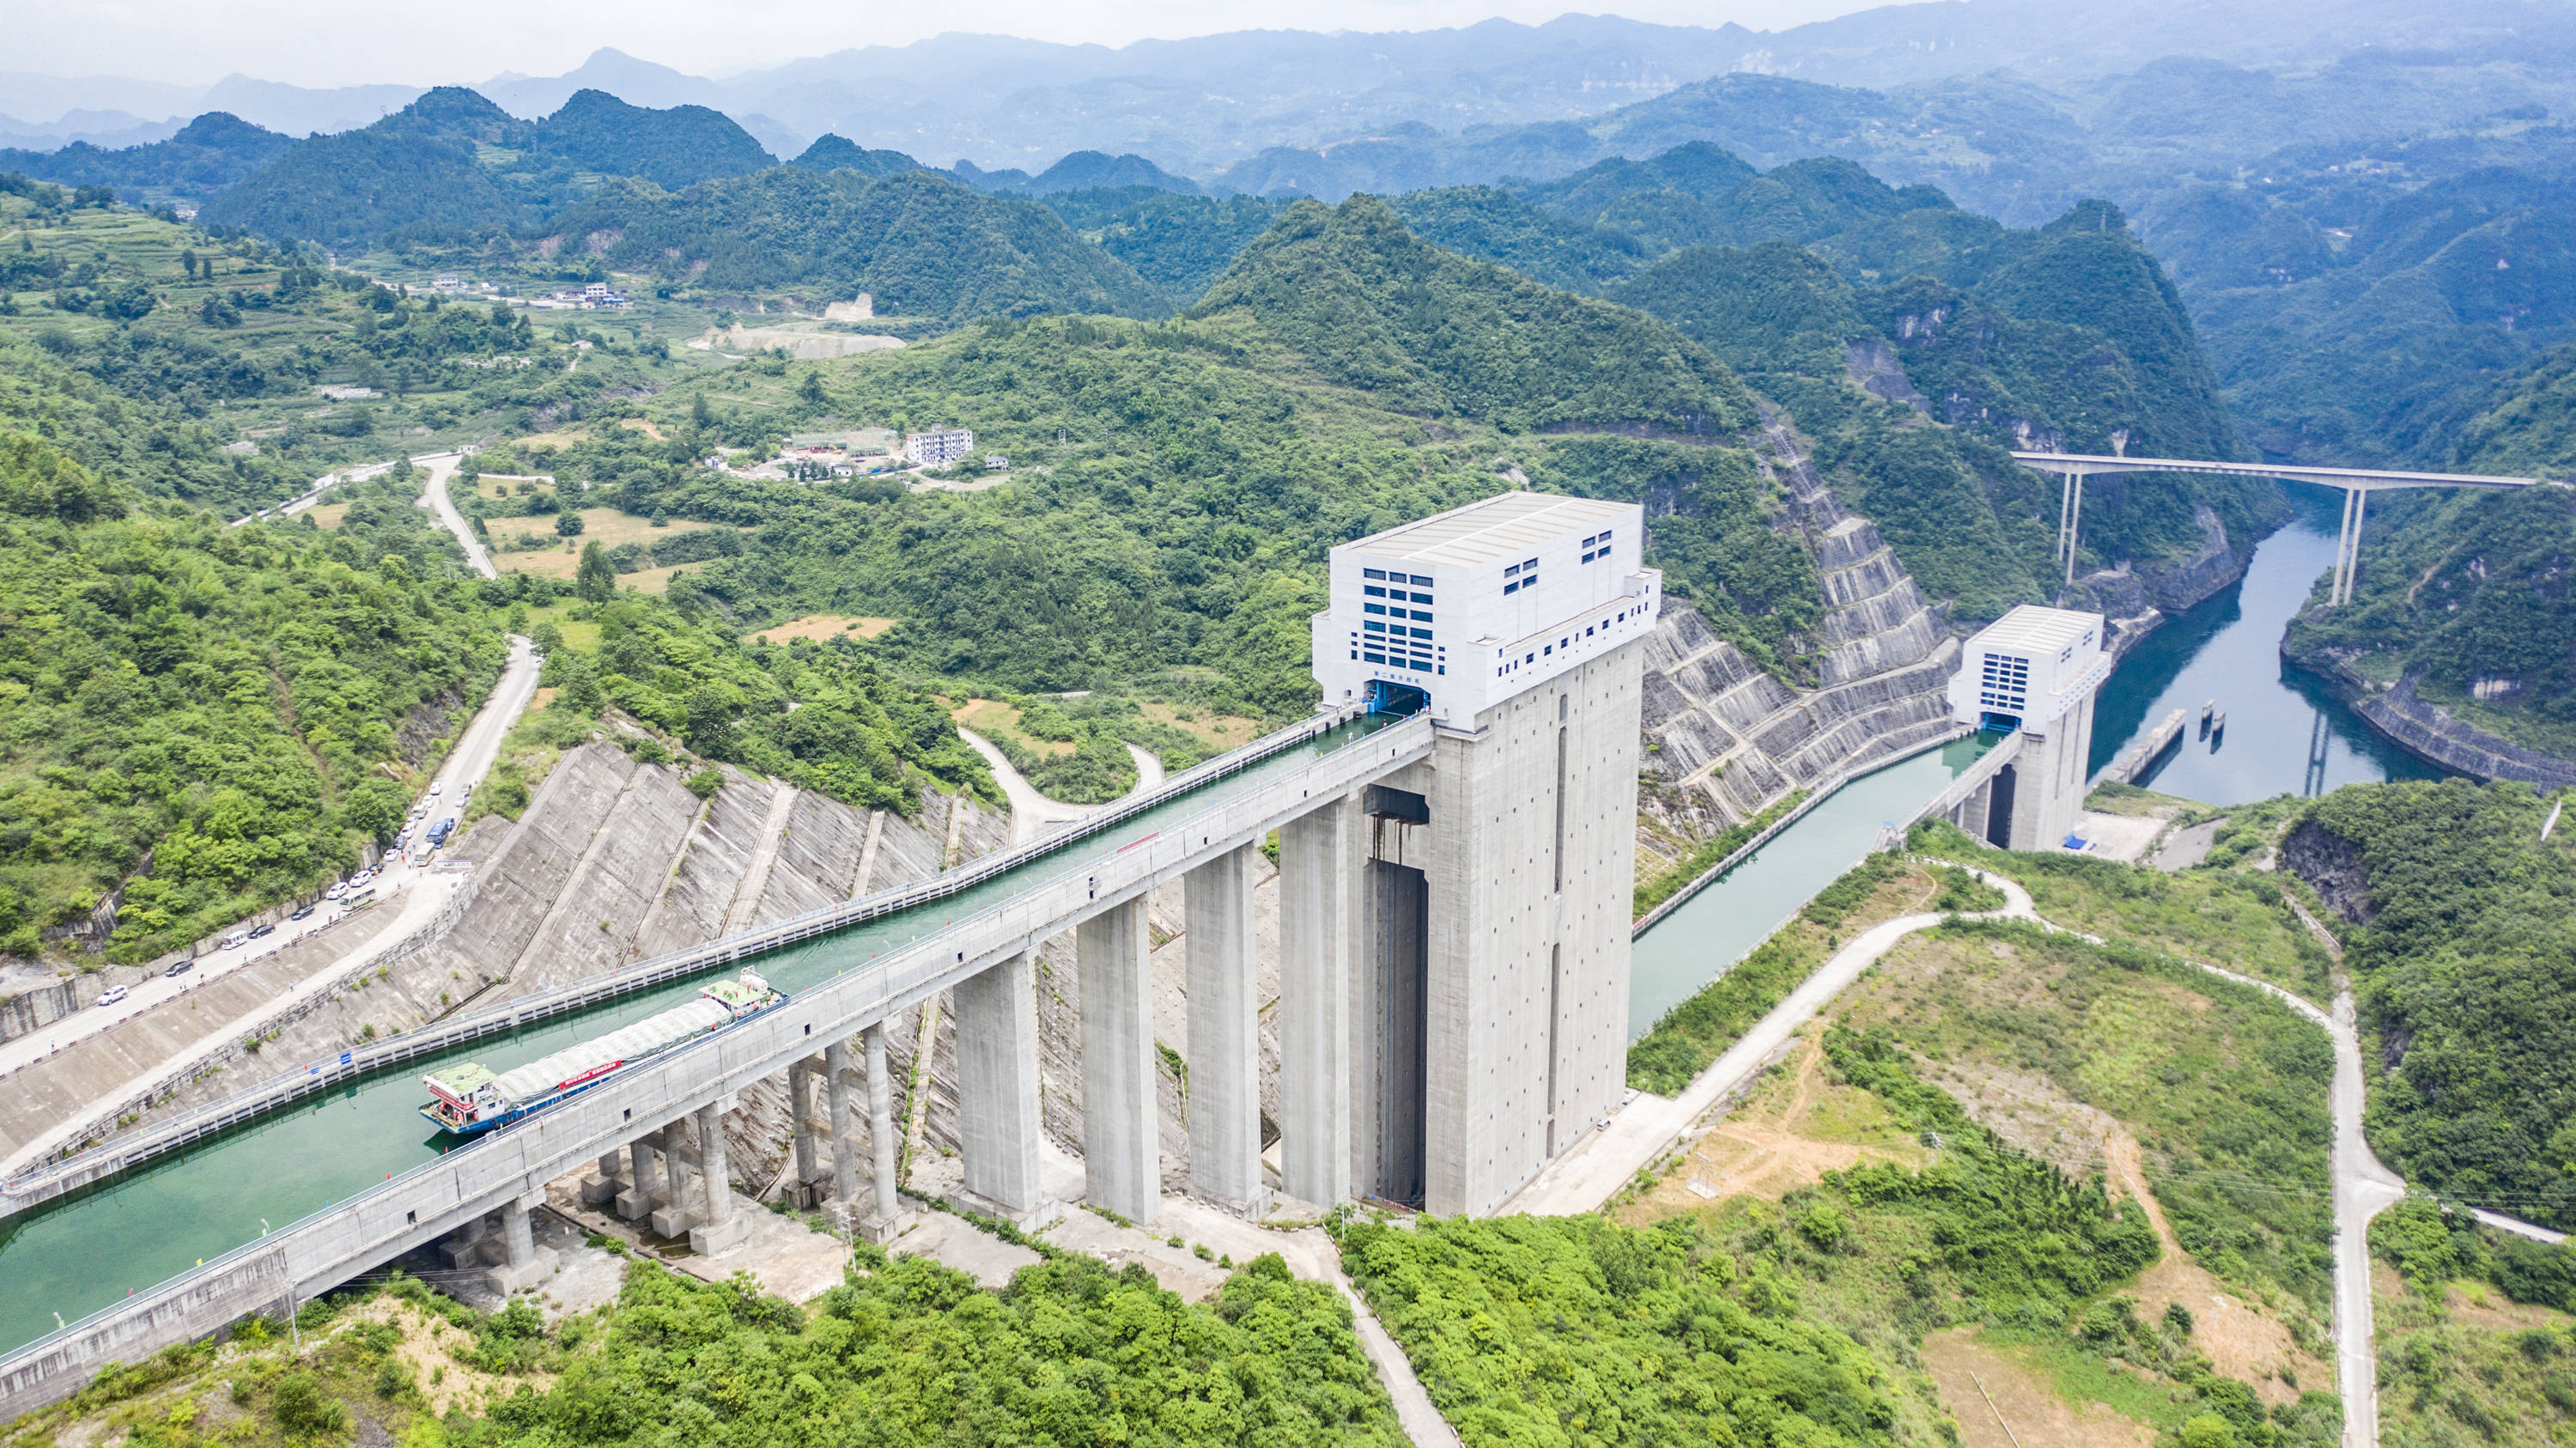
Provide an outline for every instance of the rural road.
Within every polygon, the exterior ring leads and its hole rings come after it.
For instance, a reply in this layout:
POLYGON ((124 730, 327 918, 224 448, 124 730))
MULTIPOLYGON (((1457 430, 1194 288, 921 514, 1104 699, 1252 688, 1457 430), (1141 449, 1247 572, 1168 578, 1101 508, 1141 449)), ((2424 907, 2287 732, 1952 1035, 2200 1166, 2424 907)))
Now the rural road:
POLYGON ((447 484, 460 466, 462 454, 450 453, 423 456, 411 460, 428 470, 420 505, 430 510, 462 546, 470 566, 484 578, 497 578, 497 571, 488 553, 452 501, 447 484))
MULTIPOLYGON (((1941 914, 1918 914, 1893 918, 1856 936, 1672 1099, 1637 1092, 1596 1131, 1560 1155, 1498 1209, 1499 1213, 1563 1214, 1590 1213, 1667 1153, 1684 1131, 1749 1088, 1794 1034, 1906 936, 1941 923, 1941 914)), ((2327 1031, 2336 1062, 2330 1090, 2338 1378, 2345 1409, 2345 1448, 2377 1448, 2376 1365, 2367 1229, 2370 1219, 2405 1196, 2404 1182, 2375 1158, 2363 1137, 2364 1079, 2351 995, 2339 994, 2332 1015, 2279 986, 2193 960, 2200 970, 2263 990, 2327 1031)), ((2062 929, 2038 916, 2026 891, 2013 882, 1978 871, 1979 878, 2005 891, 2007 906, 1980 918, 2017 918, 2056 932, 2062 929)), ((2493 1213, 2478 1212, 2482 1222, 2546 1240, 2558 1235, 2493 1213)), ((2098 945, 2098 937, 2068 931, 2098 945)))
MULTIPOLYGON (((1103 806, 1071 804, 1047 798, 1019 772, 990 740, 961 725, 956 732, 987 762, 1011 806, 1010 843, 1016 845, 1033 840, 1052 826, 1080 820, 1103 806)), ((1133 798, 1159 787, 1165 774, 1159 758, 1131 743, 1127 746, 1138 767, 1138 783, 1123 798, 1133 798)))

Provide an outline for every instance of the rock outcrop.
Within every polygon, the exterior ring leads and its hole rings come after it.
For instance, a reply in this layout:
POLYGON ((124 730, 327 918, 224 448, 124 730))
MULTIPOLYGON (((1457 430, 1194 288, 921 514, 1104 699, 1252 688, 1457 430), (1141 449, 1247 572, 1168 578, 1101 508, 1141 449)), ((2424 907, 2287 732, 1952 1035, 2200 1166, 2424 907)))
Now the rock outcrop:
POLYGON ((2480 779, 2520 781, 2551 789, 2576 785, 2576 762, 2524 748, 2456 717, 2448 709, 2420 698, 2411 673, 2383 691, 2340 671, 2337 678, 2357 714, 2379 732, 2422 758, 2480 779))

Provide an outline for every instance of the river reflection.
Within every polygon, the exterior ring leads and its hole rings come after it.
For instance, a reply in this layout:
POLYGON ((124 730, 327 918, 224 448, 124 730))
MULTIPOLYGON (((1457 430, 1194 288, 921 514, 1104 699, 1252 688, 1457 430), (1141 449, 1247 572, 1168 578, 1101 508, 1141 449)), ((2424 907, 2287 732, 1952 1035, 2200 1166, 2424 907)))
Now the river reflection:
POLYGON ((2091 770, 2098 771, 2171 709, 2185 708, 2191 721, 2181 745, 2142 783, 2157 790, 2213 804, 2236 804, 2283 794, 2317 794, 2347 783, 2443 777, 2444 771, 2409 754, 2373 731, 2336 698, 2322 679, 2286 664, 2278 650, 2284 631, 2318 577, 2332 567, 2336 540, 2302 518, 2260 542, 2241 582, 2173 618, 2123 658, 2098 695, 2091 770), (2198 736, 2198 711, 2210 700, 2229 717, 2224 737, 2213 741, 2198 736))

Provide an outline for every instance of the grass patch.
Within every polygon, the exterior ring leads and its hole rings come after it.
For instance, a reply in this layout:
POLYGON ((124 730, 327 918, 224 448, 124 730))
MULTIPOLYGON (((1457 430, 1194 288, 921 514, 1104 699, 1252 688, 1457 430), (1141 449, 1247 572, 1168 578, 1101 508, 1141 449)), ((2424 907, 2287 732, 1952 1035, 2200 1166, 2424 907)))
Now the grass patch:
MULTIPOLYGON (((1934 821, 1915 826, 1912 847, 2009 877, 2029 891, 2039 915, 2057 925, 2112 939, 2126 940, 2270 981, 2322 1005, 2331 1002, 2332 959, 2283 901, 2279 877, 2269 873, 2206 867, 2175 873, 2088 856, 2051 852, 1996 851, 1947 823, 1934 821)), ((2268 842, 2273 827, 2257 822, 2248 831, 2268 842)))
POLYGON ((1672 1008, 1647 1034, 1629 1046, 1626 1081, 1632 1088, 1667 1096, 1676 1094, 1838 949, 1846 929, 1856 930, 1922 906, 1933 885, 1920 871, 1885 856, 1874 856, 1819 893, 1820 902, 1831 896, 1844 904, 1826 909, 1824 919, 1803 911, 1706 988, 1672 1008))
POLYGON ((1631 918, 1641 918, 1688 884, 1715 867, 1765 829, 1802 804, 1808 791, 1796 790, 1752 818, 1732 826, 1700 844, 1666 870, 1635 887, 1631 918))

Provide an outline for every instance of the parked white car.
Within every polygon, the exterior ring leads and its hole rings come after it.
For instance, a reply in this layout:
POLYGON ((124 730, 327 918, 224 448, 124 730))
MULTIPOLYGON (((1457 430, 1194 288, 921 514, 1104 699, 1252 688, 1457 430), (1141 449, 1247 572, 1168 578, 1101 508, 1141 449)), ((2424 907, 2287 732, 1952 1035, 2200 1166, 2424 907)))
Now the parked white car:
POLYGON ((342 898, 350 888, 346 882, 336 882, 324 890, 323 899, 330 901, 336 901, 342 898))
POLYGON ((94 1004, 103 1007, 116 1005, 127 997, 128 989, 125 985, 112 986, 102 994, 94 1004))

